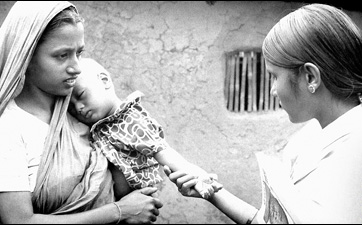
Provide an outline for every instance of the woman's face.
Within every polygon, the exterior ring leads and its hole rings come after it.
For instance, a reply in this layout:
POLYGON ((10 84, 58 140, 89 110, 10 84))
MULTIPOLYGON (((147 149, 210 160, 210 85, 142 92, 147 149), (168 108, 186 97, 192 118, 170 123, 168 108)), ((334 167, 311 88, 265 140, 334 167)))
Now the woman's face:
POLYGON ((29 86, 33 89, 40 90, 41 93, 54 96, 66 96, 71 92, 76 80, 77 76, 81 71, 79 65, 79 60, 84 48, 84 29, 83 24, 79 22, 75 25, 71 24, 67 24, 60 27, 49 34, 45 41, 38 45, 31 60, 26 73, 26 78, 25 85, 29 86))
POLYGON ((296 74, 291 70, 280 67, 273 65, 266 61, 266 70, 270 74, 272 81, 272 87, 270 92, 272 96, 279 97, 280 103, 283 108, 288 114, 289 118, 292 123, 297 123, 304 122, 312 118, 311 113, 312 106, 311 106, 309 98, 303 87, 304 83, 303 77, 296 74), (292 84, 291 79, 296 76, 299 76, 296 79, 296 84, 292 84))

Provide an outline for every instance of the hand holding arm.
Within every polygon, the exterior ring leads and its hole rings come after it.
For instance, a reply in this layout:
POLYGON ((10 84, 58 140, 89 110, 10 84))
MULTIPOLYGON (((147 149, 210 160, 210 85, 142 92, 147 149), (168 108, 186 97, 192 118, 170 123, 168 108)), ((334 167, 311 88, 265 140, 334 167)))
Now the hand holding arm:
POLYGON ((134 191, 124 197, 116 203, 120 206, 122 214, 121 220, 129 224, 135 224, 144 223, 155 222, 159 214, 159 210, 163 205, 160 200, 151 196, 153 194, 157 191, 157 188, 146 187, 142 189, 134 191))
POLYGON ((164 171, 165 173, 173 183, 175 183, 178 188, 179 192, 183 195, 187 197, 196 197, 200 198, 201 197, 200 193, 193 188, 196 184, 198 182, 197 177, 197 176, 190 175, 185 172, 181 170, 174 172, 172 172, 168 166, 164 166, 164 171))
MULTIPOLYGON (((240 199, 223 188, 219 191, 211 196, 208 201, 216 207, 231 219, 237 223, 243 224, 250 223, 256 214, 258 210, 251 205, 240 199)), ((190 197, 201 197, 199 193, 193 188, 196 185, 197 181, 196 177, 187 173, 183 171, 179 171, 173 172, 165 167, 165 173, 173 183, 175 183, 178 189, 183 196, 190 197)))
POLYGON ((155 157, 157 161, 163 165, 165 170, 174 171, 182 171, 186 172, 192 176, 194 176, 197 180, 196 185, 195 183, 194 188, 203 198, 207 199, 222 188, 221 184, 217 182, 217 174, 210 174, 198 166, 189 162, 181 155, 175 150, 171 148, 166 149, 161 151, 156 154, 155 157))
MULTIPOLYGON (((84 224, 90 224, 113 223, 118 222, 120 215, 118 208, 113 203, 107 204, 101 207, 94 209, 78 213, 60 215, 36 214, 33 209, 31 199, 31 192, 0 192, 0 212, 1 222, 5 224, 18 223, 33 223, 37 224, 41 223, 52 224, 64 224, 68 223, 73 224, 79 223, 84 224)), ((116 203, 121 209, 122 215, 121 220, 130 223, 149 223, 156 220, 159 213, 158 209, 162 207, 162 204, 159 199, 151 197, 150 195, 157 191, 157 188, 145 188, 130 193, 116 203)))
POLYGON ((205 199, 209 199, 212 195, 222 189, 223 185, 217 182, 217 174, 208 174, 205 172, 201 176, 193 174, 188 174, 182 170, 177 171, 179 172, 172 173, 172 170, 165 164, 164 168, 166 175, 172 174, 169 178, 179 187, 179 191, 184 195, 187 196, 190 194, 192 195, 190 196, 201 197, 205 199), (179 185, 177 183, 177 178, 181 178, 179 185), (181 190, 185 192, 186 193, 182 193, 181 190), (184 186, 182 189, 182 184, 184 186), (196 193, 192 192, 196 191, 196 193))

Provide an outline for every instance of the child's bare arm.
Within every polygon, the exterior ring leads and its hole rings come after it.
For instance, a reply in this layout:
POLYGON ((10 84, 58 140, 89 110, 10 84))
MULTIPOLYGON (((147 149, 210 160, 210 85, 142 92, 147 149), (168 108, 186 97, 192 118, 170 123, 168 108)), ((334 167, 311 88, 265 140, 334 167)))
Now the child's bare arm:
POLYGON ((201 196, 206 199, 210 198, 214 193, 222 189, 222 185, 217 182, 217 178, 216 174, 210 174, 198 166, 188 161, 181 155, 175 150, 171 148, 158 152, 155 156, 156 160, 167 169, 171 171, 183 171, 196 177, 198 181, 194 187, 201 196))
POLYGON ((177 171, 181 170, 186 171, 190 173, 199 175, 199 176, 203 175, 207 175, 207 172, 198 166, 192 163, 185 159, 182 155, 172 148, 168 148, 158 152, 155 154, 155 158, 160 164, 164 166, 166 165, 173 171, 177 171))

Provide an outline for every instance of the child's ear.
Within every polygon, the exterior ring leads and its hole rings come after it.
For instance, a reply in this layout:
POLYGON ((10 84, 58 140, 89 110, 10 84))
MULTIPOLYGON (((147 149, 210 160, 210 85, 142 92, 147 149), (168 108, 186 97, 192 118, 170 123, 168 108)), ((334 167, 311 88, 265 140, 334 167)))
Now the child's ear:
POLYGON ((100 72, 102 73, 97 74, 99 80, 100 79, 102 81, 105 87, 105 89, 109 89, 112 85, 112 82, 109 74, 104 72, 100 72))

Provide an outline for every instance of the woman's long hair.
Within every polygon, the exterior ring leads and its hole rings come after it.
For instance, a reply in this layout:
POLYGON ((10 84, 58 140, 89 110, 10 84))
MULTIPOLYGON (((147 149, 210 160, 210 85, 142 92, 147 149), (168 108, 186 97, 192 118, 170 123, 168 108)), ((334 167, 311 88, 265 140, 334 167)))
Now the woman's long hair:
POLYGON ((262 50, 266 60, 274 65, 289 69, 297 69, 305 63, 309 62, 315 64, 319 69, 321 73, 321 78, 326 87, 331 93, 340 98, 345 99, 352 97, 352 101, 358 101, 357 95, 362 92, 362 65, 361 61, 362 49, 362 37, 361 32, 357 25, 343 11, 331 6, 323 4, 311 4, 300 8, 281 19, 269 32, 264 41, 262 50))

